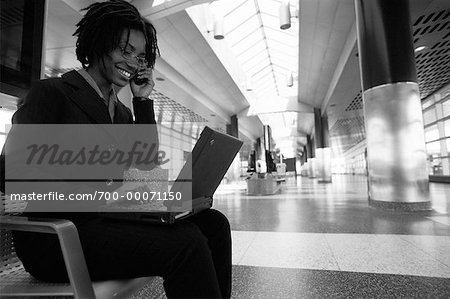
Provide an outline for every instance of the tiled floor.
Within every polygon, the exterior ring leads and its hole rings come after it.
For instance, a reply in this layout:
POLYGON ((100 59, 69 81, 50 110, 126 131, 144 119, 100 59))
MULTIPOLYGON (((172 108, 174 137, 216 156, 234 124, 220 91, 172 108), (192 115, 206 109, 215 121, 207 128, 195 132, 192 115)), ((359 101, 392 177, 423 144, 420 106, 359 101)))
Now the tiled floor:
MULTIPOLYGON (((444 298, 450 298, 450 185, 431 183, 431 189, 433 211, 414 213, 401 213, 370 208, 367 203, 366 178, 361 176, 334 176, 331 184, 320 184, 315 180, 306 178, 288 179, 282 193, 270 196, 246 196, 245 183, 221 186, 215 195, 214 207, 228 216, 233 230, 233 298, 240 298, 444 298)), ((164 297, 160 281, 152 285, 152 297, 164 297)))
POLYGON ((303 269, 328 270, 372 273, 395 274, 450 278, 450 237, 436 236, 428 236, 360 234, 332 234, 265 232, 251 232, 233 231, 234 246, 233 251, 233 264, 238 265, 303 269))

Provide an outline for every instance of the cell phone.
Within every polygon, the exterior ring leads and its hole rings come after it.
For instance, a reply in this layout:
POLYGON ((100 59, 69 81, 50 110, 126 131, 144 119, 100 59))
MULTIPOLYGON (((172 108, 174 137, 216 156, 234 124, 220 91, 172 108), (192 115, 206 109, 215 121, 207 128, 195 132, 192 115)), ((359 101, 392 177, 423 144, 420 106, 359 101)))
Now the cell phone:
POLYGON ((138 78, 138 71, 132 79, 136 85, 142 85, 148 82, 148 79, 146 78, 138 78))

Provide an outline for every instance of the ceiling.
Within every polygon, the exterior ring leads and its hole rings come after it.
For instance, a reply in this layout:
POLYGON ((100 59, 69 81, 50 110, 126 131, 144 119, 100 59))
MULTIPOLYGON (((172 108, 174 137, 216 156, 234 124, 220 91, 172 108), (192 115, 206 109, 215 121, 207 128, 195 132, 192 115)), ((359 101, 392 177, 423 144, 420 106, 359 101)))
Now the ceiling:
MULTIPOLYGON (((298 121, 297 80, 298 50, 299 46, 298 37, 299 26, 296 17, 291 18, 292 27, 281 31, 278 11, 281 4, 281 0, 217 0, 211 3, 188 8, 187 13, 202 33, 235 81, 235 84, 241 87, 245 96, 250 104, 248 108, 238 115, 239 119, 257 115, 264 124, 271 126, 277 146, 286 156, 294 156, 296 146, 282 142, 281 138, 297 136, 298 121), (223 32, 224 38, 218 41, 212 38, 216 33, 214 29, 215 21, 223 20, 223 32), (288 87, 287 80, 290 76, 292 83, 288 87)), ((294 17, 297 13, 297 6, 290 6, 290 12, 294 17)), ((307 106, 305 112, 312 112, 312 107, 307 106)), ((305 131, 312 131, 308 127, 305 131)))
MULTIPOLYGON (((291 73, 297 71, 298 59, 298 25, 295 18, 292 18, 293 25, 285 30, 280 30, 280 24, 278 13, 281 1, 277 0, 217 0, 209 6, 211 12, 205 11, 214 18, 223 17, 225 42, 229 45, 234 54, 246 77, 246 83, 254 92, 257 100, 269 97, 273 98, 282 95, 297 95, 293 86, 288 88, 286 80, 291 73)), ((296 7, 292 6, 291 10, 296 14, 296 7)))
MULTIPOLYGON (((306 136, 314 134, 314 117, 313 108, 319 108, 328 118, 331 139, 336 140, 347 148, 364 139, 365 131, 353 128, 363 121, 361 89, 357 51, 354 0, 308 0, 290 1, 298 5, 291 5, 291 28, 284 30, 279 29, 278 12, 282 0, 129 0, 156 26, 161 54, 155 66, 154 76, 159 79, 155 87, 161 113, 161 120, 182 115, 187 121, 204 123, 223 130, 233 114, 238 117, 240 135, 250 143, 262 135, 262 124, 270 124, 277 146, 291 156, 300 153, 306 143, 306 136), (214 39, 214 20, 223 18, 225 39, 219 40, 214 39), (293 73, 293 87, 287 87, 285 78, 293 73)), ((416 54, 418 77, 422 99, 450 82, 450 0, 411 0, 411 15, 415 47, 428 46, 416 54)), ((75 57, 74 50, 75 40, 72 36, 74 26, 82 16, 80 10, 95 0, 52 0, 48 8, 48 17, 46 29, 46 74, 54 75, 80 66, 75 57)))

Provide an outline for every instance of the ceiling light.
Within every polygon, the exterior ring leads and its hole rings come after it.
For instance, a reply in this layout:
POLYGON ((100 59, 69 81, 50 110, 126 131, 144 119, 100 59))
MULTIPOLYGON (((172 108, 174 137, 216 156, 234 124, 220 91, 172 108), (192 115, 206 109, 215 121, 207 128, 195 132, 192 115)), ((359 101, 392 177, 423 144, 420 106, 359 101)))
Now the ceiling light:
POLYGON ((415 48, 414 52, 416 53, 421 51, 427 48, 426 46, 419 46, 415 48))
POLYGON ((293 85, 293 72, 291 72, 287 75, 286 80, 286 84, 288 87, 292 87, 293 85))
POLYGON ((285 30, 285 29, 289 29, 291 26, 291 22, 290 18, 291 18, 289 1, 287 1, 283 0, 280 5, 279 11, 280 29, 285 30))
POLYGON ((299 10, 297 4, 293 3, 295 4, 291 4, 290 6, 291 18, 298 19, 299 17, 299 10))
POLYGON ((253 83, 252 76, 248 75, 246 75, 246 78, 245 87, 247 91, 252 91, 253 89, 253 83))
POLYGON ((215 39, 219 40, 224 39, 224 18, 222 17, 217 17, 216 15, 214 22, 214 39, 215 39))

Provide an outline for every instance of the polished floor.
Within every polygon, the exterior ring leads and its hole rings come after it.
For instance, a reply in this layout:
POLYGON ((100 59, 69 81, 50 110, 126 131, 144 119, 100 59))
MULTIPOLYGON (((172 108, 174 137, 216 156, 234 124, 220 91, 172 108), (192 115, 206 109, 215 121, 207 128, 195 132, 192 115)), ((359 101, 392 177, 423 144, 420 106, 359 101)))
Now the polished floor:
MULTIPOLYGON (((411 213, 387 211, 370 208, 367 203, 367 182, 364 176, 334 176, 332 183, 322 184, 313 179, 300 177, 288 178, 280 194, 268 196, 247 196, 245 182, 221 186, 215 195, 214 207, 227 215, 231 223, 233 240, 233 298, 450 298, 450 184, 430 183, 433 210, 428 212, 411 213)), ((135 298, 164 297, 161 280, 157 280, 137 294, 135 298)))

